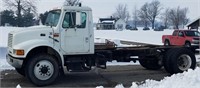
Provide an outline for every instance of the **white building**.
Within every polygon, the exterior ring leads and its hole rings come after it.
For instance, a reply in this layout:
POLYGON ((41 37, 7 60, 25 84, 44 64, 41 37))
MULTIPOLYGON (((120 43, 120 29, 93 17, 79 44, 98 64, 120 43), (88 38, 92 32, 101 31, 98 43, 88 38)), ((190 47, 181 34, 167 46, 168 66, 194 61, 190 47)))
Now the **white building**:
POLYGON ((120 19, 119 19, 115 22, 115 26, 116 30, 121 31, 126 29, 126 22, 124 20, 120 19))

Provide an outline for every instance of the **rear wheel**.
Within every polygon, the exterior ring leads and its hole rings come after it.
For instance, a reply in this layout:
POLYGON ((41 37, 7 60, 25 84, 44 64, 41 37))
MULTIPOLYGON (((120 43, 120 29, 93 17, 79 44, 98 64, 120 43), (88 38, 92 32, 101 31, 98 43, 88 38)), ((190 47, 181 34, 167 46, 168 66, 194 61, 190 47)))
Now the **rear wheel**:
POLYGON ((173 50, 173 54, 171 53, 168 54, 166 59, 165 62, 166 60, 165 64, 165 68, 168 72, 172 74, 177 73, 182 73, 183 71, 187 71, 189 69, 194 69, 196 66, 196 61, 194 53, 191 52, 193 51, 183 48, 179 48, 177 49, 171 49, 173 50))
POLYGON ((162 68, 161 61, 156 58, 158 57, 152 56, 147 56, 149 57, 145 56, 147 57, 140 57, 139 62, 141 65, 142 66, 147 69, 150 70, 157 70, 162 68))
POLYGON ((39 54, 41 55, 37 55, 29 60, 28 63, 28 65, 26 67, 26 72, 25 70, 27 78, 34 84, 38 86, 44 86, 52 83, 58 78, 59 72, 59 66, 57 62, 53 56, 45 54, 39 54))
POLYGON ((171 57, 174 52, 176 48, 172 49, 171 49, 166 52, 163 58, 163 65, 165 69, 168 73, 171 73, 172 72, 170 66, 169 68, 170 64, 169 61, 170 63, 169 59, 170 61, 169 57, 170 59, 171 57))

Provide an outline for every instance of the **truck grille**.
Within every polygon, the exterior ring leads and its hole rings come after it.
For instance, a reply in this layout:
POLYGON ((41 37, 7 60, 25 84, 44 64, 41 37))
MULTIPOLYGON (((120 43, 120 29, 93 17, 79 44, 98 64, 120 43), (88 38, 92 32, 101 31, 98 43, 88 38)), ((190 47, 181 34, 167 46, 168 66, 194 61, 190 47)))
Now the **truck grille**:
POLYGON ((12 47, 13 34, 10 34, 9 32, 8 39, 8 47, 12 47))
POLYGON ((192 38, 195 40, 200 40, 200 38, 192 38))

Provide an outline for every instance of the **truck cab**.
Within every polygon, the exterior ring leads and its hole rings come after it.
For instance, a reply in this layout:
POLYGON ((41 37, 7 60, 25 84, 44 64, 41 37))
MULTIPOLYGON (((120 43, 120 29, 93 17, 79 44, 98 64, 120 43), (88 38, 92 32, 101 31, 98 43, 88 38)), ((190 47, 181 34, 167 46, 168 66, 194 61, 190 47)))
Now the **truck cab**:
POLYGON ((53 31, 53 35, 52 39, 54 40, 54 46, 56 46, 63 52, 61 53, 65 55, 82 54, 93 54, 94 52, 94 41, 93 43, 94 38, 92 24, 93 24, 92 19, 92 11, 90 8, 86 7, 69 7, 65 6, 61 9, 55 10, 50 11, 50 12, 47 18, 46 24, 47 26, 51 26, 53 31), (56 41, 57 40, 59 41, 56 41))

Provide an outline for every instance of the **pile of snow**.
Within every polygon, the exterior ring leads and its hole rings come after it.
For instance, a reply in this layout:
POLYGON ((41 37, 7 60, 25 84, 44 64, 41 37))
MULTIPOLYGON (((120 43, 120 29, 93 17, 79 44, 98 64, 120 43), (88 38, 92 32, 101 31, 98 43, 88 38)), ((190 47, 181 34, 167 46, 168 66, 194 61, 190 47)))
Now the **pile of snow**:
POLYGON ((144 84, 141 85, 137 88, 199 88, 200 86, 200 68, 196 68, 195 70, 191 70, 191 69, 186 72, 172 75, 171 77, 166 77, 162 80, 160 81, 150 80, 146 80, 144 84))
POLYGON ((0 72, 3 70, 14 69, 14 67, 13 67, 7 63, 6 59, 0 59, 0 72))
POLYGON ((19 84, 15 87, 17 88, 21 88, 20 84, 19 84))
MULTIPOLYGON (((165 77, 164 79, 160 81, 150 80, 151 79, 146 80, 143 84, 139 85, 138 85, 134 82, 133 82, 131 87, 129 88, 199 88, 200 86, 200 68, 196 68, 195 70, 191 70, 191 69, 186 72, 177 74, 175 74, 169 77, 165 77)), ((126 88, 121 84, 120 84, 115 87, 116 88, 126 88)), ((105 88, 102 86, 97 86, 99 87, 95 87, 98 88, 105 88)))

